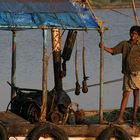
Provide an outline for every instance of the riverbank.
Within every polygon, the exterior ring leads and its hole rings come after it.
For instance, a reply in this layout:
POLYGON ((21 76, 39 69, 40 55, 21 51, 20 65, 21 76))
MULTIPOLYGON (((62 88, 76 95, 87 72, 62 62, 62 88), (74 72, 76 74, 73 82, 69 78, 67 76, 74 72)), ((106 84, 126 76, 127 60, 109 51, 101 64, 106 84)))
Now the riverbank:
MULTIPOLYGON (((94 7, 97 9, 113 9, 126 8, 132 8, 132 3, 102 3, 94 2, 93 8, 94 7)), ((136 4, 135 2, 136 8, 140 8, 140 2, 137 2, 136 4)))

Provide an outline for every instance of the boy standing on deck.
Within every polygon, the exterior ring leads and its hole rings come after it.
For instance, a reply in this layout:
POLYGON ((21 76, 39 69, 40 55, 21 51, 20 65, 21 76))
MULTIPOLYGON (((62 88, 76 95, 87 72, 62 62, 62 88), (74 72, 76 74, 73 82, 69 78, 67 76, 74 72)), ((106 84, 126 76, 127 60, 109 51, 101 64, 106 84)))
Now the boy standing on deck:
POLYGON ((139 104, 139 98, 140 80, 140 26, 132 26, 130 29, 130 39, 127 41, 122 41, 118 44, 112 48, 107 48, 104 44, 100 44, 99 46, 100 48, 103 47, 105 51, 113 55, 120 54, 121 52, 122 56, 122 72, 124 76, 123 77, 123 95, 122 99, 119 113, 116 123, 121 124, 124 122, 123 116, 129 97, 131 91, 133 91, 134 100, 133 105, 133 111, 132 120, 132 124, 136 123, 137 117, 137 112, 139 104))

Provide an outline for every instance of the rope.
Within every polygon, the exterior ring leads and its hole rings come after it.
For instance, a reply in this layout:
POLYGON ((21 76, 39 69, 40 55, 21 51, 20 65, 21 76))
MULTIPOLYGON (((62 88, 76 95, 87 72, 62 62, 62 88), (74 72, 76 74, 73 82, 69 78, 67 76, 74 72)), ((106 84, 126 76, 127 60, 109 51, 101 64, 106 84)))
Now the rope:
MULTIPOLYGON (((122 81, 122 78, 117 79, 104 82, 104 84, 108 84, 117 82, 122 81)), ((98 83, 94 84, 88 85, 88 87, 93 87, 101 85, 99 84, 101 83, 98 83)), ((67 93, 70 92, 74 91, 75 89, 76 88, 73 88, 65 90, 67 93)))
POLYGON ((134 18, 133 17, 121 12, 115 9, 108 9, 119 14, 130 18, 134 18))
POLYGON ((85 49, 86 51, 85 44, 85 38, 84 33, 83 31, 82 38, 82 43, 83 41, 82 48, 82 56, 83 70, 83 77, 86 77, 86 73, 85 64, 85 49))
POLYGON ((86 1, 89 8, 92 14, 92 15, 95 19, 99 26, 98 32, 99 30, 100 34, 101 32, 104 33, 104 30, 107 28, 104 27, 104 23, 101 19, 96 16, 94 11, 89 1, 90 0, 88 0, 86 1))
POLYGON ((86 1, 88 6, 91 11, 94 18, 96 19, 98 17, 94 14, 96 13, 94 12, 92 7, 89 1, 90 0, 88 0, 86 1))

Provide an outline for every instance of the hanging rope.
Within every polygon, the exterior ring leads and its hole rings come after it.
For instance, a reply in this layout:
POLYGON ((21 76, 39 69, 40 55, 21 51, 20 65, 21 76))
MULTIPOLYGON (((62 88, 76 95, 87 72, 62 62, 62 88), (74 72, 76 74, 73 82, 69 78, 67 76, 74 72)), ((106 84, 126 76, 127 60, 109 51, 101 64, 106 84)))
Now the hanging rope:
POLYGON ((83 35, 82 33, 83 37, 82 41, 83 39, 83 44, 82 55, 83 69, 83 76, 82 87, 82 91, 83 93, 87 93, 88 92, 88 88, 86 80, 87 82, 88 78, 86 75, 85 68, 85 52, 84 39, 85 41, 84 35, 84 31, 83 33, 83 35))
POLYGON ((78 75, 78 55, 77 44, 77 40, 76 42, 76 46, 75 59, 75 71, 76 81, 75 85, 76 85, 75 91, 75 95, 79 95, 80 93, 80 87, 78 75))

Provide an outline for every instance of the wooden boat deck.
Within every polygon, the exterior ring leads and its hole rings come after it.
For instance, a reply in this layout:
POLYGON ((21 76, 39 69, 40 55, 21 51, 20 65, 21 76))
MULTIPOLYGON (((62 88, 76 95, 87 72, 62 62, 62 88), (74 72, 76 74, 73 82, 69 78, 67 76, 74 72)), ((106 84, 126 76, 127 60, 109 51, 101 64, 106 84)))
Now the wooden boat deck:
MULTIPOLYGON (((96 137, 106 128, 110 126, 118 126, 122 128, 128 133, 132 136, 135 137, 140 137, 140 126, 138 125, 132 126, 129 124, 118 125, 116 124, 111 124, 107 123, 109 124, 92 124, 84 125, 86 124, 78 125, 57 125, 61 128, 67 133, 69 137, 96 137)), ((0 121, 6 128, 8 132, 9 136, 16 137, 20 136, 24 136, 24 137, 28 135, 31 130, 37 125, 39 125, 38 123, 34 124, 32 124, 26 120, 22 118, 11 112, 0 112, 0 121)))

